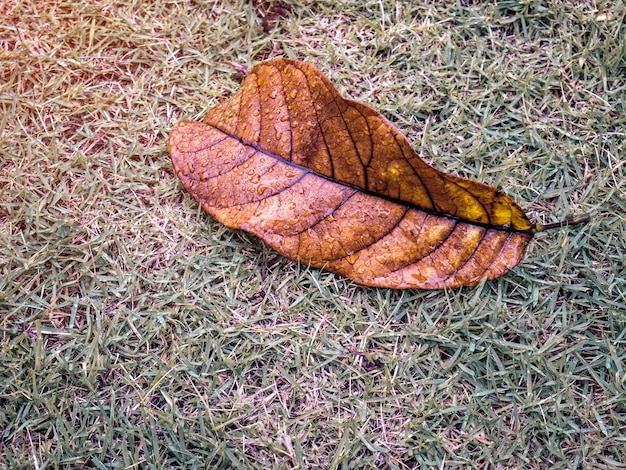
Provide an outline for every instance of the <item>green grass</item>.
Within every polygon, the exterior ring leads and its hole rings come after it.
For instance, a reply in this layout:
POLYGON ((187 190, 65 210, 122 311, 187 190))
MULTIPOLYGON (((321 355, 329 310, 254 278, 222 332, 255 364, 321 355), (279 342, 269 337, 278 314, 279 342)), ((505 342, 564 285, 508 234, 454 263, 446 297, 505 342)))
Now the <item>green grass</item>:
POLYGON ((626 465, 626 12, 623 1, 539 0, 410 2, 378 1, 313 2, 268 13, 265 2, 7 1, 0 10, 0 468, 275 468, 279 469, 540 468, 615 468, 626 465), (227 230, 201 212, 174 175, 165 144, 170 128, 181 119, 196 119, 237 89, 241 78, 224 60, 248 65, 281 55, 306 60, 323 70, 344 94, 378 108, 407 134, 424 158, 444 170, 503 187, 535 219, 545 224, 586 212, 594 216, 589 224, 538 234, 525 259, 510 275, 472 289, 436 293, 363 288, 336 276, 287 261, 245 233, 227 230))

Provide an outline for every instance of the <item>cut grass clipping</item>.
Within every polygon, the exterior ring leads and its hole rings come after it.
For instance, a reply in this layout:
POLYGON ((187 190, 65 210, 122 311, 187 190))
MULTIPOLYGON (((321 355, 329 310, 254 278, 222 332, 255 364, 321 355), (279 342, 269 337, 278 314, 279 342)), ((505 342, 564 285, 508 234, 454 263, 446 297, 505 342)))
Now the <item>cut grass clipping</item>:
POLYGON ((0 468, 237 468, 276 469, 547 468, 618 468, 626 465, 626 164, 626 50, 625 3, 612 1, 552 1, 322 2, 8 1, 0 7, 0 468), (277 56, 305 60, 324 71, 342 94, 374 106, 406 133, 419 153, 442 170, 504 188, 540 224, 551 224, 577 214, 592 213, 590 223, 537 235, 524 261, 504 278, 469 289, 428 292, 363 288, 336 276, 287 261, 247 234, 225 229, 201 211, 175 178, 165 145, 170 130, 181 119, 196 120, 237 90, 242 76, 225 62, 251 65, 277 56))

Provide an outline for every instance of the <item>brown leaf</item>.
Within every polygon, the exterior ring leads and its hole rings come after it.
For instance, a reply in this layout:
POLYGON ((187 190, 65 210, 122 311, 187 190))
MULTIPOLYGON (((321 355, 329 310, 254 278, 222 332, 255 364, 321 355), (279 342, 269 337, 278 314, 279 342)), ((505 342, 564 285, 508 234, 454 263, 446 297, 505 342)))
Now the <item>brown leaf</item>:
POLYGON ((322 73, 308 64, 285 59, 259 63, 252 69, 235 96, 210 110, 203 122, 179 122, 170 135, 170 152, 175 170, 186 188, 208 213, 227 226, 252 232, 285 257, 335 272, 368 286, 433 289, 475 285, 484 278, 493 279, 502 275, 521 261, 527 244, 537 230, 517 204, 499 190, 481 183, 443 173, 422 161, 405 137, 383 116, 368 106, 342 97, 322 73))

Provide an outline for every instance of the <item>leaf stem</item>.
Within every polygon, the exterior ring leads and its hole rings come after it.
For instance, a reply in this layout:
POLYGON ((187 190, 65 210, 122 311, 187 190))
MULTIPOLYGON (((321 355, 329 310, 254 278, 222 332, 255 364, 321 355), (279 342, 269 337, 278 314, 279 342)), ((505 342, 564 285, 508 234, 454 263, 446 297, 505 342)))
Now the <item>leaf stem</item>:
POLYGON ((572 217, 563 221, 553 223, 545 224, 541 224, 537 223, 535 227, 535 233, 562 227, 575 225, 585 223, 589 221, 591 217, 590 214, 583 214, 581 215, 572 217))

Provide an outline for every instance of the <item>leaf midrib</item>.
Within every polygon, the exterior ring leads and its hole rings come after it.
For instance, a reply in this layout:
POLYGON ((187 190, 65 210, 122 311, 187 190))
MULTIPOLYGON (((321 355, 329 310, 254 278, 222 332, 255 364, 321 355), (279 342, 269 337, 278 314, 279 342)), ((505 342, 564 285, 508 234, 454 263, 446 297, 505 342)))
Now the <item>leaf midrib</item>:
MULTIPOLYGON (((268 157, 281 162, 289 166, 334 183, 357 190, 367 195, 375 197, 412 209, 436 216, 449 219, 490 230, 511 233, 527 234, 534 235, 535 232, 534 227, 526 230, 517 230, 510 226, 501 226, 470 220, 450 214, 441 212, 428 208, 420 207, 413 203, 375 192, 347 182, 341 181, 325 175, 318 173, 307 167, 289 161, 280 156, 263 149, 259 144, 252 143, 215 125, 206 123, 229 137, 234 139, 241 144, 251 148, 260 153, 268 157)), ((456 185, 455 181, 451 183, 456 185)))

